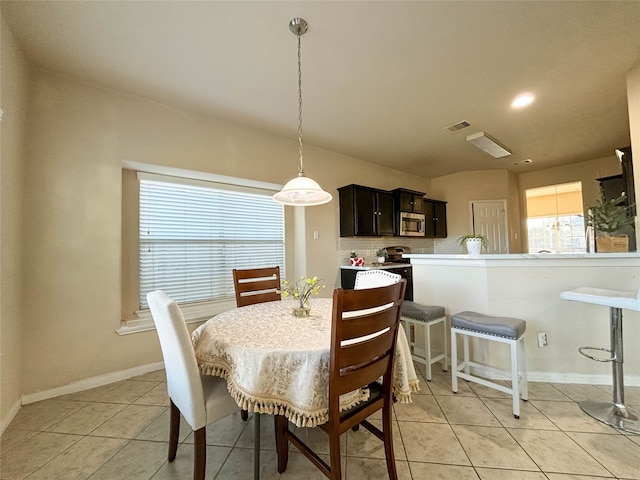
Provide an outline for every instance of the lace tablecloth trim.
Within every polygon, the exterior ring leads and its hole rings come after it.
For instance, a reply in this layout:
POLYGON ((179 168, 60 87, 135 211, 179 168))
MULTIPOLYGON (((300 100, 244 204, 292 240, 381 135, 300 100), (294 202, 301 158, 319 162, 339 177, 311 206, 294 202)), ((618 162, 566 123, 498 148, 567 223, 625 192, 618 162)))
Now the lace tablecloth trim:
MULTIPOLYGON (((315 409, 311 411, 292 405, 288 401, 286 406, 282 405, 282 398, 275 399, 261 395, 251 396, 239 389, 230 376, 228 367, 222 365, 202 364, 199 371, 205 375, 211 375, 220 377, 226 380, 228 391, 241 409, 256 413, 276 415, 283 415, 298 427, 305 427, 312 428, 325 423, 329 421, 327 407, 315 409)), ((369 391, 367 387, 359 391, 341 396, 341 410, 345 410, 355 406, 369 398, 369 391)))
POLYGON ((419 380, 417 379, 411 379, 408 383, 409 387, 408 391, 405 389, 401 389, 396 385, 394 385, 393 390, 393 394, 397 401, 401 403, 413 403, 411 393, 420 391, 419 380))

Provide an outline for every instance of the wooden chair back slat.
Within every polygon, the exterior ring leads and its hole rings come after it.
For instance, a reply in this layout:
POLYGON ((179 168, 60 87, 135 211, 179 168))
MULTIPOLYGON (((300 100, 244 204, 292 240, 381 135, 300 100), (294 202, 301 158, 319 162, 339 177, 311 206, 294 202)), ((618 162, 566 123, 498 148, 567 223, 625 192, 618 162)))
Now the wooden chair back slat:
POLYGON ((342 346, 339 361, 340 361, 339 368, 343 369, 355 365, 363 359, 369 359, 366 361, 371 361, 374 359, 388 354, 392 347, 393 338, 393 334, 385 334, 360 342, 342 346))
POLYGON ((358 368, 343 370, 340 376, 335 379, 332 386, 336 395, 341 395, 350 392, 367 385, 383 376, 388 369, 390 362, 390 356, 386 355, 375 360, 363 365, 358 368))
POLYGON ((233 274, 236 302, 238 307, 271 301, 281 300, 281 296, 278 292, 280 288, 280 275, 279 266, 271 267, 251 269, 234 269, 233 274))

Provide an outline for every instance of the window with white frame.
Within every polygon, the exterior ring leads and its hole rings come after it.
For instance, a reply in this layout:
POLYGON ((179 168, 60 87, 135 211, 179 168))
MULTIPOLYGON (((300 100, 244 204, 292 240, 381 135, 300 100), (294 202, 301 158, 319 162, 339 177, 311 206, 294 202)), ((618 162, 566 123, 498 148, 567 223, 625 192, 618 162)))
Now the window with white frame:
POLYGON ((567 183, 529 189, 525 190, 527 214, 528 242, 528 253, 554 252, 561 253, 586 252, 583 204, 581 182, 567 183))
POLYGON ((279 265, 284 276, 285 256, 284 207, 271 199, 273 192, 262 189, 165 176, 139 172, 140 192, 139 204, 140 308, 147 309, 146 293, 160 288, 179 303, 202 302, 235 299, 232 273, 233 268, 250 268, 279 265))

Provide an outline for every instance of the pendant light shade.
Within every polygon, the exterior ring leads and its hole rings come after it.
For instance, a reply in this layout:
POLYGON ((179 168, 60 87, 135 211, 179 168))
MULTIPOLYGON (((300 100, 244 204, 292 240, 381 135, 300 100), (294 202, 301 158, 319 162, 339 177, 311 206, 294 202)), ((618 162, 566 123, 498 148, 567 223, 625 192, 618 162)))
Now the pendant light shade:
POLYGON ((306 32, 308 28, 308 24, 303 18, 293 18, 289 24, 289 28, 297 37, 298 67, 298 99, 299 113, 298 132, 299 154, 298 176, 287 183, 280 192, 277 193, 272 197, 275 201, 284 205, 297 206, 313 206, 325 204, 332 200, 332 195, 322 189, 318 183, 304 175, 304 168, 302 150, 302 93, 301 70, 301 49, 300 36, 306 32))
POLYGON ((304 176, 300 176, 291 180, 284 186, 282 190, 273 196, 274 200, 279 203, 292 206, 313 206, 325 204, 332 200, 332 195, 324 191, 316 181, 304 176))

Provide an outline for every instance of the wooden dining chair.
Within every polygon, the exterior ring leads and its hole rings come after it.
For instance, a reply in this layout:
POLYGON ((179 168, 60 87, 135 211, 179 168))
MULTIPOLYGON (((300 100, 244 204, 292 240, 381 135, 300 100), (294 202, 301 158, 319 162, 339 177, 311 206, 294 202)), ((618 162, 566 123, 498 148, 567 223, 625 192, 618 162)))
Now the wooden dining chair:
POLYGON ((236 301, 237 307, 272 301, 280 300, 282 296, 278 292, 281 287, 279 266, 271 267, 249 269, 233 269, 233 275, 236 301))
MULTIPOLYGON (((250 269, 232 269, 235 293, 237 307, 272 301, 281 300, 281 294, 278 293, 281 286, 279 266, 269 267, 250 269)), ((241 412, 241 417, 244 421, 248 420, 248 411, 243 409, 241 412)))
POLYGON ((278 459, 278 472, 283 473, 287 468, 289 441, 295 446, 318 468, 330 479, 341 479, 340 436, 351 428, 360 424, 384 442, 385 455, 389 479, 397 480, 392 437, 392 373, 400 313, 407 281, 403 279, 398 283, 382 287, 357 290, 344 290, 339 288, 334 291, 333 301, 328 400, 329 400, 328 423, 318 426, 329 435, 330 465, 326 462, 289 429, 289 420, 283 415, 275 415, 276 446, 278 459), (363 387, 369 388, 369 399, 345 411, 340 411, 340 396, 363 387), (382 409, 382 431, 368 421, 367 417, 382 409), (382 385, 376 381, 383 376, 382 385))
POLYGON ((182 313, 176 302, 160 289, 147 294, 147 299, 159 338, 165 365, 168 395, 170 400, 170 426, 168 459, 170 463, 176 458, 181 414, 194 432, 194 480, 204 480, 206 467, 206 425, 239 410, 238 406, 229 393, 224 379, 212 376, 200 374, 190 336, 182 313))

